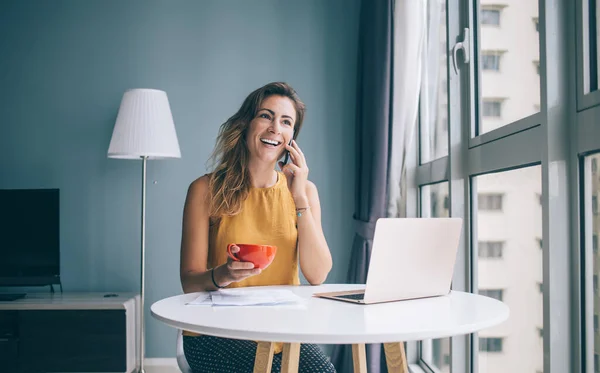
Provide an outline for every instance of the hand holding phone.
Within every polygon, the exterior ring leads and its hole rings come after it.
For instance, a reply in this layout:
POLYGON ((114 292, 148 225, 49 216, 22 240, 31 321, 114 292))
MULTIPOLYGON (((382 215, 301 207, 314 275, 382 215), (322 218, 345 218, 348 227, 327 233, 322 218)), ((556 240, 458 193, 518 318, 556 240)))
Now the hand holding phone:
POLYGON ((290 162, 286 164, 283 160, 279 162, 279 166, 286 178, 289 190, 296 203, 301 203, 303 206, 307 204, 307 186, 309 170, 307 164, 304 154, 294 139, 290 144, 285 146, 287 151, 289 149, 285 157, 285 162, 290 162))

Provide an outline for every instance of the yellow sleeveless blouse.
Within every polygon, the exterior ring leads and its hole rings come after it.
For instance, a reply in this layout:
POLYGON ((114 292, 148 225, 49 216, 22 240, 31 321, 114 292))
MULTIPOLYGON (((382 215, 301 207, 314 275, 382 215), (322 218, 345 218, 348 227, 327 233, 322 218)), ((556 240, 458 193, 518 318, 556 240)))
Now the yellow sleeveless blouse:
MULTIPOLYGON (((294 200, 288 188, 285 174, 277 172, 278 178, 275 185, 265 188, 251 188, 248 197, 243 201, 240 213, 234 216, 224 216, 217 224, 212 224, 209 230, 209 243, 207 268, 213 268, 227 263, 227 247, 230 243, 247 244, 265 244, 277 246, 277 251, 273 262, 262 273, 231 284, 227 288, 275 285, 299 285, 297 238, 297 219, 294 200)), ((281 352, 283 344, 277 343, 275 347, 275 353, 281 352)), ((198 334, 185 331, 185 335, 197 336, 198 334)))
POLYGON ((227 247, 230 243, 247 244, 265 244, 277 246, 276 256, 271 264, 259 275, 253 276, 241 281, 230 284, 229 288, 253 286, 278 285, 299 285, 297 241, 297 220, 294 201, 287 185, 284 173, 278 172, 278 179, 275 185, 265 188, 251 188, 248 196, 243 203, 241 212, 234 216, 223 217, 220 222, 211 226, 209 232, 208 268, 214 268, 227 262, 227 247))

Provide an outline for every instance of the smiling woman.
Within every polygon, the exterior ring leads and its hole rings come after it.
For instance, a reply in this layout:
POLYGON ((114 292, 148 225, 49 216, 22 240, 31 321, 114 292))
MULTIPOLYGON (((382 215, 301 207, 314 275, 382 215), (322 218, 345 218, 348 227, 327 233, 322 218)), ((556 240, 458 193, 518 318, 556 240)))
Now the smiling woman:
MULTIPOLYGON (((298 267, 310 284, 322 284, 332 267, 331 254, 322 230, 320 204, 316 186, 307 179, 309 171, 305 156, 294 139, 299 134, 304 118, 305 106, 291 87, 285 83, 270 83, 254 91, 247 97, 238 111, 221 125, 213 157, 215 164, 212 172, 197 179, 189 187, 184 208, 180 272, 180 278, 184 292, 212 291, 220 288, 275 285, 300 285, 298 267), (232 244, 231 251, 234 255, 240 248, 234 244, 255 244, 277 246, 276 255, 270 265, 263 269, 255 268, 253 263, 234 260, 228 256, 227 247, 232 244), (289 151, 291 163, 279 162, 280 171, 276 170, 277 163, 289 151)), ((238 341, 184 332, 184 353, 194 372, 252 372, 257 343, 253 341, 238 341)), ((334 368, 317 345, 302 345, 298 372, 335 372, 334 368)), ((275 346, 272 372, 280 372, 282 343, 275 346)))

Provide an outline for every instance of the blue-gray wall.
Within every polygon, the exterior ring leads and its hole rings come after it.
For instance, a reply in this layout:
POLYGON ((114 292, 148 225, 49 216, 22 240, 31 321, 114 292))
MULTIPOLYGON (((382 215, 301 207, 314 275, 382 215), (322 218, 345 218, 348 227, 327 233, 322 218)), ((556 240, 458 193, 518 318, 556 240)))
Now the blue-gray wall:
MULTIPOLYGON (((359 0, 145 1, 88 0, 84 1, 14 0, 0 2, 0 188, 61 188, 61 274, 65 291, 135 291, 139 290, 140 250, 140 192, 141 162, 107 159, 106 154, 122 93, 129 88, 158 88, 168 92, 183 157, 177 160, 150 161, 148 170, 147 223, 147 306, 159 299, 181 293, 178 268, 182 208, 188 183, 206 172, 205 165, 213 146, 219 125, 237 110, 247 93, 270 81, 286 81, 293 85, 309 108, 299 142, 309 160, 310 178, 319 187, 325 233, 334 257, 334 268, 327 282, 344 282, 351 244, 354 183, 354 126, 359 0)), ((147 310, 147 357, 175 357, 175 331, 151 318, 147 310)))

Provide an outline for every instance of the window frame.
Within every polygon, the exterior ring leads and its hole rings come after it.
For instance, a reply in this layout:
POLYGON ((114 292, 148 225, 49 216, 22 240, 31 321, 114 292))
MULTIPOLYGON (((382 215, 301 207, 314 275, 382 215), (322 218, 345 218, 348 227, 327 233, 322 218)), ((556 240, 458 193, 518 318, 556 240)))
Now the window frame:
MULTIPOLYGON (((482 89, 482 76, 483 72, 480 68, 475 69, 474 66, 480 67, 480 45, 478 35, 481 35, 481 26, 479 22, 479 14, 482 8, 496 7, 502 9, 507 6, 487 4, 481 7, 478 0, 461 0, 467 2, 469 17, 472 21, 467 25, 471 31, 471 41, 470 60, 473 61, 469 66, 470 75, 468 84, 471 84, 471 91, 478 103, 471 103, 471 110, 475 110, 470 122, 470 129, 469 148, 473 148, 535 127, 541 125, 543 118, 540 111, 518 120, 504 125, 491 131, 480 133, 480 129, 478 125, 482 117, 481 113, 482 107, 481 102, 486 98, 481 95, 482 89)), ((538 14, 539 25, 543 27, 544 23, 540 14, 538 14)), ((538 31, 540 39, 546 34, 538 31)), ((543 65, 540 68, 540 78, 543 73, 543 65)), ((539 45, 541 58, 542 43, 540 41, 539 45)), ((540 102, 542 94, 540 80, 540 102)), ((539 0, 541 4, 545 0, 539 0)))

